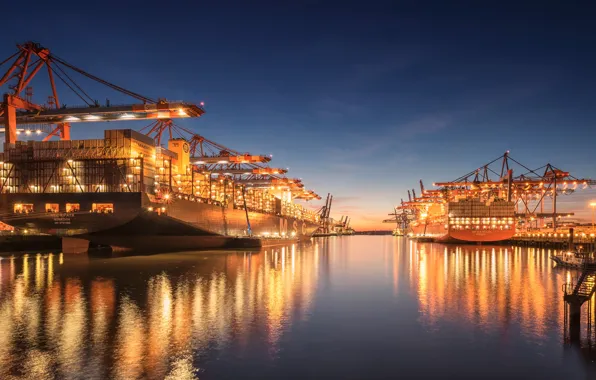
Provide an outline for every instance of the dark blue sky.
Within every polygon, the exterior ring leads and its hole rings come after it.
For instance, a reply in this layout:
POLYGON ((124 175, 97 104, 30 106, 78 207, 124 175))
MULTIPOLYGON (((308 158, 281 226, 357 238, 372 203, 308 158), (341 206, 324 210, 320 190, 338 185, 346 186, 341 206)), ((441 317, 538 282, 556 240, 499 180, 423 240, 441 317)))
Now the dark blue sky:
MULTIPOLYGON (((102 78, 148 96, 206 102, 207 113, 201 118, 178 123, 236 150, 274 154, 274 164, 285 167, 320 194, 333 193, 337 200, 335 214, 350 212, 358 226, 373 226, 422 178, 429 185, 434 181, 454 179, 510 149, 512 156, 534 168, 550 162, 580 177, 596 177, 594 162, 596 103, 596 12, 589 2, 389 1, 348 2, 296 1, 294 5, 278 5, 285 2, 173 2, 101 1, 57 4, 45 2, 22 9, 20 4, 5 7, 0 45, 0 58, 12 54, 16 42, 36 40, 66 60, 102 78)), ((99 100, 125 101, 112 92, 81 80, 80 84, 99 100)), ((77 125, 72 138, 99 137, 104 126, 77 125)), ((63 103, 80 103, 64 89, 63 103)), ((137 128, 143 124, 125 124, 137 128)))

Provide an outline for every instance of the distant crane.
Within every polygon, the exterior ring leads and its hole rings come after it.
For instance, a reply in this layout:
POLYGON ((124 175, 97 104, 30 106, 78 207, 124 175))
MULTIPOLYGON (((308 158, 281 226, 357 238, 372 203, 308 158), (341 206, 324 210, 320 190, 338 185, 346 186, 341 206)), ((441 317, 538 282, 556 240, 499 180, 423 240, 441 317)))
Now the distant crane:
POLYGON ((342 216, 339 222, 335 224, 334 223, 334 228, 335 232, 339 235, 343 235, 347 233, 348 223, 348 216, 342 216))
POLYGON ((416 218, 416 214, 414 209, 408 208, 398 207, 394 207, 394 212, 387 215, 392 216, 392 218, 387 219, 383 220, 383 223, 396 223, 396 228, 394 232, 395 235, 404 235, 409 226, 410 222, 416 218))
POLYGON ((319 229, 322 233, 326 234, 330 233, 330 227, 331 223, 330 214, 333 197, 329 192, 326 199, 325 205, 321 207, 318 211, 320 218, 321 224, 319 229))

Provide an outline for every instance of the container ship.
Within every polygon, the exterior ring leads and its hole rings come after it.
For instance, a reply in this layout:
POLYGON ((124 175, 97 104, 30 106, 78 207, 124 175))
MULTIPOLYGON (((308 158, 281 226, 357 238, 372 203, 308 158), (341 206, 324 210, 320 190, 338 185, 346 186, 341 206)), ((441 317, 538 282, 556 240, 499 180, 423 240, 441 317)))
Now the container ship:
POLYGON ((459 241, 492 242, 510 239, 515 233, 515 207, 513 203, 505 200, 495 200, 489 203, 478 199, 464 199, 455 201, 442 203, 437 203, 425 206, 414 221, 411 222, 409 235, 413 237, 425 237, 440 241, 459 241))
POLYGON ((204 154, 191 158, 188 140, 174 137, 168 141, 167 148, 157 145, 154 139, 131 129, 105 130, 104 139, 46 141, 19 141, 4 144, 4 152, 0 154, 0 213, 2 222, 24 233, 60 236, 74 246, 94 244, 143 251, 173 251, 233 247, 257 247, 275 242, 309 238, 319 226, 319 215, 294 202, 294 199, 321 199, 314 192, 305 190, 300 181, 274 175, 265 182, 260 175, 272 168, 247 164, 256 157, 239 155, 223 150, 211 155, 204 154), (234 173, 253 174, 240 180, 234 173))
POLYGON ((471 181, 468 177, 470 174, 455 181, 436 184, 440 189, 426 190, 420 180, 421 197, 416 197, 415 190, 412 190, 413 198, 408 190, 409 202, 401 202, 401 206, 396 209, 396 215, 401 208, 402 212, 412 217, 408 219, 408 236, 421 239, 430 239, 441 242, 493 242, 507 240, 513 237, 516 232, 516 202, 512 201, 514 180, 513 182, 512 171, 508 171, 498 181, 492 182, 481 181, 477 171, 471 181))
POLYGON ((557 210, 557 200, 560 196, 572 194, 578 190, 587 188, 596 182, 589 179, 579 179, 549 163, 534 170, 512 158, 507 150, 503 155, 476 169, 452 181, 432 184, 436 189, 426 190, 420 180, 421 195, 417 197, 414 189, 408 192, 408 201, 402 202, 391 215, 396 217, 385 222, 396 222, 405 227, 408 235, 413 238, 429 239, 440 241, 496 242, 510 239, 517 233, 529 233, 549 227, 556 231, 557 226, 564 226, 564 219, 574 214, 557 210), (514 169, 522 171, 521 175, 513 176, 514 169))

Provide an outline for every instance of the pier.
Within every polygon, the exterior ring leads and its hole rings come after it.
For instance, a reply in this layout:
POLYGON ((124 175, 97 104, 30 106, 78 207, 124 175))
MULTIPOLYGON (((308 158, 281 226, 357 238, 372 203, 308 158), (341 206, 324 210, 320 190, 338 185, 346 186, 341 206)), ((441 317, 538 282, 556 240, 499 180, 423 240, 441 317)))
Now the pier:
POLYGON ((495 242, 483 242, 447 240, 438 239, 431 236, 408 236, 411 239, 423 242, 450 243, 479 245, 477 244, 496 245, 509 245, 525 247, 545 248, 556 249, 568 249, 570 245, 583 251, 596 251, 596 234, 583 232, 575 233, 573 227, 565 232, 531 233, 521 233, 515 234, 513 238, 495 242))
POLYGON ((596 289, 596 260, 590 260, 585 262, 582 272, 577 281, 564 284, 563 288, 565 307, 565 319, 569 334, 569 340, 572 342, 579 342, 580 338, 581 324, 581 309, 584 304, 587 304, 588 310, 588 324, 587 329, 589 338, 592 331, 591 314, 591 299, 596 289))
POLYGON ((585 251, 592 251, 596 250, 596 235, 593 233, 588 234, 583 232, 579 233, 574 233, 572 227, 567 233, 533 233, 517 234, 511 239, 504 242, 504 243, 518 246, 560 249, 566 249, 569 245, 571 243, 585 251))

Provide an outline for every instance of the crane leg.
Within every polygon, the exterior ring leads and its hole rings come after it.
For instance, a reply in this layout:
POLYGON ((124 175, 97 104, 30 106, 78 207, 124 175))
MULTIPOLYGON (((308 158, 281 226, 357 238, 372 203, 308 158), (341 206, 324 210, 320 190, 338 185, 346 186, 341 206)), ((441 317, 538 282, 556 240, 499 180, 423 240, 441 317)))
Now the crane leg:
POLYGON ((70 140, 70 124, 68 123, 62 123, 64 124, 60 124, 59 129, 60 127, 60 139, 63 140, 70 140))
POLYGON ((17 128, 16 113, 16 109, 10 100, 9 96, 6 94, 4 97, 4 102, 3 102, 5 117, 5 143, 15 143, 17 140, 17 128))

